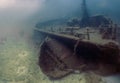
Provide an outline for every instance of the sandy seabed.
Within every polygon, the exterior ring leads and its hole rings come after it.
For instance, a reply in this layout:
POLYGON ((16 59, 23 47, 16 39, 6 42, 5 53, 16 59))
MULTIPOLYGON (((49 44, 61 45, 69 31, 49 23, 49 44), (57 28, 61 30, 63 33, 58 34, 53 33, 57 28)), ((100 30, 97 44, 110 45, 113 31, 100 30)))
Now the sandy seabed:
POLYGON ((58 80, 51 80, 46 76, 42 73, 38 65, 37 66, 38 58, 38 54, 36 50, 32 44, 28 44, 25 40, 21 38, 22 39, 7 38, 7 39, 1 42, 0 43, 0 83, 107 83, 99 76, 97 76, 93 74, 88 73, 78 74, 72 74, 62 79, 58 80))

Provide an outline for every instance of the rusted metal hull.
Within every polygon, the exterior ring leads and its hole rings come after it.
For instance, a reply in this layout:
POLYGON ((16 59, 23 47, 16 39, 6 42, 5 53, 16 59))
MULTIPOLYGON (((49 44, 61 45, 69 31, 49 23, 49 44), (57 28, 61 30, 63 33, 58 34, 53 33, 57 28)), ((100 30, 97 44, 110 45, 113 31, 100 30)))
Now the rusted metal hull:
POLYGON ((72 72, 71 70, 67 70, 67 68, 66 70, 67 66, 63 61, 64 59, 71 56, 72 52, 69 50, 67 50, 69 49, 58 42, 54 41, 56 40, 46 39, 41 46, 41 48, 39 60, 39 64, 41 69, 42 69, 43 73, 52 78, 59 78, 64 76, 72 72))
POLYGON ((118 73, 120 73, 120 54, 119 46, 114 43, 108 43, 103 45, 99 44, 92 43, 87 41, 84 41, 69 37, 63 36, 56 34, 48 33, 43 31, 39 32, 45 35, 49 36, 41 45, 41 47, 39 61, 40 68, 42 69, 43 73, 50 77, 55 78, 59 78, 64 76, 68 74, 77 70, 77 71, 84 72, 92 71, 93 72, 100 75, 112 75, 118 73))

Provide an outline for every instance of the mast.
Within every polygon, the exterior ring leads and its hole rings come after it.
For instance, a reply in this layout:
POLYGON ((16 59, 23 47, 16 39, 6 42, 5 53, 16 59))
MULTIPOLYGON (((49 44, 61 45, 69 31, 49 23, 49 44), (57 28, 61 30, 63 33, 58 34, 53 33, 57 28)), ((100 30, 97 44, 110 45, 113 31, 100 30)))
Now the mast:
POLYGON ((82 18, 84 19, 88 19, 89 17, 89 16, 86 4, 86 0, 83 0, 82 3, 82 18))
POLYGON ((81 6, 82 10, 82 14, 81 25, 83 27, 85 27, 89 25, 89 15, 86 3, 86 0, 82 0, 82 8, 81 6))

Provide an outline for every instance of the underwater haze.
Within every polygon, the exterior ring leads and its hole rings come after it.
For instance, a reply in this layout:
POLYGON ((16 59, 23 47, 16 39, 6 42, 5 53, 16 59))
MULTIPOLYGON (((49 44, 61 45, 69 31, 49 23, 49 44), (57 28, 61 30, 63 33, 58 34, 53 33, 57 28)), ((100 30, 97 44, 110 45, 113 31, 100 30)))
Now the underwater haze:
MULTIPOLYGON (((52 81, 47 78, 41 71, 38 65, 37 66, 38 58, 38 49, 36 49, 33 43, 32 37, 33 33, 33 29, 38 22, 42 22, 48 20, 61 18, 80 17, 81 17, 81 5, 82 0, 0 0, 0 83, 86 83, 86 82, 82 80, 80 82, 81 76, 79 75, 73 75, 69 77, 64 78, 63 80, 57 81, 52 81), (74 78, 75 79, 70 79, 70 78, 74 78)), ((119 8, 120 2, 119 0, 86 0, 88 9, 89 10, 89 14, 92 15, 102 14, 108 17, 111 17, 115 22, 120 23, 120 12, 119 8)), ((120 81, 120 77, 118 76, 113 76, 111 77, 107 77, 103 79, 105 79, 107 83, 119 83, 120 81)))
MULTIPOLYGON (((45 1, 44 5, 45 6, 33 16, 34 19, 38 19, 40 21, 51 19, 60 18, 64 18, 68 17, 75 16, 81 17, 82 12, 81 11, 82 0, 43 0, 45 1)), ((116 22, 120 24, 120 14, 119 5, 120 1, 118 0, 91 0, 93 1, 89 0, 86 0, 87 6, 89 13, 91 16, 94 15, 99 15, 101 14, 111 18, 116 22)))

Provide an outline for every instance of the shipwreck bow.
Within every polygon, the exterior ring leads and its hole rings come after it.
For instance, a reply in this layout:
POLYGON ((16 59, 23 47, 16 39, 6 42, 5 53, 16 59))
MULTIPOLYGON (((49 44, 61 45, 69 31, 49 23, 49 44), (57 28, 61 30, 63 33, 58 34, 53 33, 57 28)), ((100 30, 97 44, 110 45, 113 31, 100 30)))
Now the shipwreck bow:
POLYGON ((76 71, 76 70, 80 72, 92 71, 93 72, 100 75, 110 75, 115 74, 120 72, 120 54, 119 45, 113 42, 108 42, 104 44, 97 43, 89 41, 83 40, 77 37, 70 36, 57 33, 45 31, 44 30, 34 29, 36 31, 46 36, 47 37, 41 45, 40 49, 39 64, 40 67, 44 74, 45 74, 50 77, 55 78, 59 78, 69 74, 72 72, 76 71))

